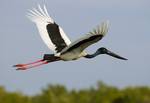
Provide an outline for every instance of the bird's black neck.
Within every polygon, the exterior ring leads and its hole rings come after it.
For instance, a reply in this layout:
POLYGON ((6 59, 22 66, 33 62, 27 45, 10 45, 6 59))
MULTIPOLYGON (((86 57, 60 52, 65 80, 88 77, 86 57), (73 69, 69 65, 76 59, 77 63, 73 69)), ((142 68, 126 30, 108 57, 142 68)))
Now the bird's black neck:
POLYGON ((88 58, 90 58, 88 59, 93 58, 100 54, 99 50, 98 52, 97 50, 96 52, 92 54, 88 54, 85 56, 83 57, 88 58))

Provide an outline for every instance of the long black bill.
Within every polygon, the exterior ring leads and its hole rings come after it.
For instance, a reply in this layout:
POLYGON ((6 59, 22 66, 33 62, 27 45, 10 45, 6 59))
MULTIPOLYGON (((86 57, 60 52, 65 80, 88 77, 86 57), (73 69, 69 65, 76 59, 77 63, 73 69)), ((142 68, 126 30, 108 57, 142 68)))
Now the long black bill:
POLYGON ((129 60, 116 54, 108 50, 104 53, 106 54, 116 58, 124 60, 129 60))

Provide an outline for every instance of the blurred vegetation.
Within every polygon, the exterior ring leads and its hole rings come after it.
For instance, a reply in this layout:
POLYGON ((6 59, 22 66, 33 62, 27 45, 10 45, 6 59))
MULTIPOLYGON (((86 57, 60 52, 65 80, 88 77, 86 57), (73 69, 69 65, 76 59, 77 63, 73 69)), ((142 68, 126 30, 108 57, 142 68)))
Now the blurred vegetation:
POLYGON ((93 88, 78 90, 67 90, 64 86, 58 85, 51 85, 47 86, 47 88, 42 89, 41 93, 36 95, 30 96, 25 95, 19 92, 9 92, 4 89, 6 88, 0 87, 0 103, 150 103, 150 87, 128 87, 123 89, 119 89, 115 87, 111 86, 109 86, 101 82, 99 82, 97 86, 98 87, 93 88))

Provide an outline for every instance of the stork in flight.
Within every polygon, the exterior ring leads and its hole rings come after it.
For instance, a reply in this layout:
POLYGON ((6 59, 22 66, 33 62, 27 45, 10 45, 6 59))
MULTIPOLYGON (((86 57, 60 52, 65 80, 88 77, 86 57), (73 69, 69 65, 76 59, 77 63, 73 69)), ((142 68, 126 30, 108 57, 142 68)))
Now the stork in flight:
POLYGON ((35 67, 45 64, 47 64, 51 62, 63 60, 63 61, 67 61, 74 60, 78 59, 82 57, 90 59, 91 58, 93 58, 101 54, 106 54, 122 60, 127 60, 127 59, 116 54, 103 47, 99 48, 96 52, 92 54, 88 54, 85 50, 87 47, 97 42, 103 38, 106 34, 108 31, 108 21, 104 22, 92 31, 88 33, 83 37, 73 42, 71 42, 64 32, 62 28, 50 17, 48 13, 45 4, 42 9, 40 5, 39 4, 37 9, 33 8, 34 9, 30 10, 29 9, 28 18, 35 23, 39 31, 41 37, 45 43, 48 47, 50 49, 55 53, 53 54, 44 54, 43 59, 31 63, 23 64, 18 64, 13 66, 17 68, 16 70, 24 70, 35 67))

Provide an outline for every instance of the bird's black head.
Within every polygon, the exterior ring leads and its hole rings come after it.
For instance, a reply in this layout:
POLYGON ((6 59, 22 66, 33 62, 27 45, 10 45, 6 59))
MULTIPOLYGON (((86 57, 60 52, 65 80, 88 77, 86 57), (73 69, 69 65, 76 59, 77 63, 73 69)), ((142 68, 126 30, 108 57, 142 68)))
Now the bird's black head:
POLYGON ((102 54, 106 54, 108 50, 106 48, 102 47, 98 49, 97 52, 97 53, 102 54))
POLYGON ((99 48, 96 52, 95 55, 104 54, 106 54, 119 59, 126 60, 127 60, 127 59, 116 54, 112 52, 104 47, 99 48))

